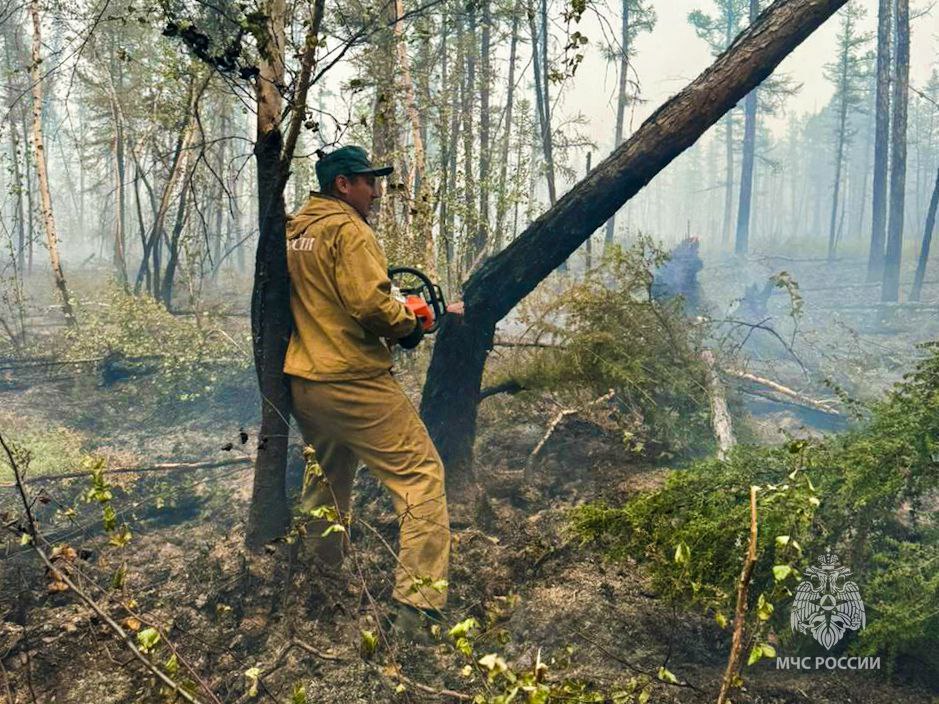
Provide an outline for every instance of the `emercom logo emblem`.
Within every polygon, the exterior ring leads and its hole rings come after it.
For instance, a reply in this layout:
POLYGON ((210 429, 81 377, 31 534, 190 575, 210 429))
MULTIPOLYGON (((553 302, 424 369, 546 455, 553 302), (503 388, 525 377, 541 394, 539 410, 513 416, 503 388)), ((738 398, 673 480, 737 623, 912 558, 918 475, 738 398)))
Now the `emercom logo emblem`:
POLYGON ((791 631, 812 635, 818 643, 829 650, 841 640, 847 630, 860 631, 866 626, 865 608, 856 582, 844 580, 851 575, 851 570, 839 564, 840 560, 827 549, 826 554, 818 559, 818 565, 805 569, 805 576, 796 589, 790 615, 791 631))

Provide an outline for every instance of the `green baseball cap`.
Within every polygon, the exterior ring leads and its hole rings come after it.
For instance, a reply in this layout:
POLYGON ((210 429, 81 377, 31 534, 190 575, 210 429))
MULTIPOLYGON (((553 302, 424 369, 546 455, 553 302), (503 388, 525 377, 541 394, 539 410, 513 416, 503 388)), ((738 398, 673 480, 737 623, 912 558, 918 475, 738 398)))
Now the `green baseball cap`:
POLYGON ((371 174, 375 176, 386 176, 393 172, 393 166, 373 167, 364 148, 352 145, 348 145, 335 150, 319 159, 316 163, 315 169, 321 192, 327 189, 338 175, 371 174))

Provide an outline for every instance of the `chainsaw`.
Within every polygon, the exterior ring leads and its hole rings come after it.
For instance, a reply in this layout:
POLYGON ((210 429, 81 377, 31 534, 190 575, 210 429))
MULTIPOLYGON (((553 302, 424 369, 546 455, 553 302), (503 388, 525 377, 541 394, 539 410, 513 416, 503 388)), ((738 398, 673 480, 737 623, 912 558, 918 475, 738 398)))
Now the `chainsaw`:
POLYGON ((392 293, 413 311, 421 323, 425 334, 430 334, 436 332, 443 317, 446 313, 446 303, 440 286, 432 282, 424 272, 411 267, 391 267, 388 272, 392 285, 392 293))

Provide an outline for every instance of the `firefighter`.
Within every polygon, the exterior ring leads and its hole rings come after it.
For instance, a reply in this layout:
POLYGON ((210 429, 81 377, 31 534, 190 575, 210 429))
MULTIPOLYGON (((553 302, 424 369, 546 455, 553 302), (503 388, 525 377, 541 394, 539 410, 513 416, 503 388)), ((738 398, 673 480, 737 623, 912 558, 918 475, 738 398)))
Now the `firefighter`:
MULTIPOLYGON (((409 639, 428 642, 427 621, 438 619, 446 602, 450 532, 442 462, 416 410, 392 376, 391 344, 412 348, 419 343, 424 331, 413 310, 392 295, 387 260, 367 219, 373 202, 380 196, 377 178, 391 174, 393 167, 372 167, 364 148, 347 145, 321 157, 315 167, 320 188, 287 223, 287 257, 291 286, 290 303, 294 324, 283 369, 290 381, 293 410, 305 443, 314 448, 320 471, 307 472, 301 497, 304 512, 328 505, 338 511, 339 525, 348 525, 353 479, 360 460, 376 476, 390 494, 400 525, 400 542, 392 598, 395 629, 409 639)), ((326 515, 311 525, 314 557, 331 567, 339 564, 348 545, 345 532, 334 528, 325 538, 320 535, 337 521, 326 515)), ((462 315, 462 302, 448 305, 448 312, 462 315)))

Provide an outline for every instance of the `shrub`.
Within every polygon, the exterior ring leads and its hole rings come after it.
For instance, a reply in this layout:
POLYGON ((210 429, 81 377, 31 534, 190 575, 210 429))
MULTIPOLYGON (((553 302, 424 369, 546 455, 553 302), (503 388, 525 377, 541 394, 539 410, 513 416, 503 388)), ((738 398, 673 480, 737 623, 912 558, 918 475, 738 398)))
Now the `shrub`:
POLYGON ((600 266, 586 273, 584 280, 572 283, 546 304, 523 310, 522 319, 536 340, 549 340, 557 346, 525 351, 513 366, 512 378, 531 391, 550 391, 574 399, 574 403, 599 397, 611 389, 615 391, 626 442, 635 449, 647 449, 659 458, 689 452, 711 441, 705 367, 699 356, 703 327, 683 316, 681 299, 659 300, 651 299, 652 270, 666 259, 665 255, 643 239, 626 252, 613 247, 600 266))
POLYGON ((208 314, 192 317, 175 316, 160 303, 147 295, 131 295, 115 284, 107 290, 104 300, 95 305, 86 304, 80 312, 80 324, 66 331, 61 341, 63 357, 67 360, 97 359, 103 375, 107 381, 109 375, 119 378, 140 375, 158 375, 160 392, 176 400, 192 400, 210 393, 218 386, 242 378, 250 365, 250 340, 243 333, 234 337, 223 330, 219 321, 208 314))
POLYGON ((648 566, 654 583, 665 598, 711 610, 722 622, 731 611, 748 529, 748 486, 759 485, 759 556, 750 592, 752 602, 776 606, 762 613, 784 640, 788 631, 779 607, 788 603, 801 570, 830 547, 853 572, 867 607, 868 626, 849 646, 862 653, 887 655, 892 664, 917 660, 933 673, 939 670, 939 551, 934 511, 924 509, 935 503, 939 479, 939 344, 930 343, 931 354, 872 408, 869 423, 846 434, 815 441, 792 440, 780 447, 736 447, 727 461, 703 460, 671 475, 661 489, 637 495, 618 508, 594 503, 574 510, 573 527, 584 538, 598 541, 612 558, 633 557, 648 566))

